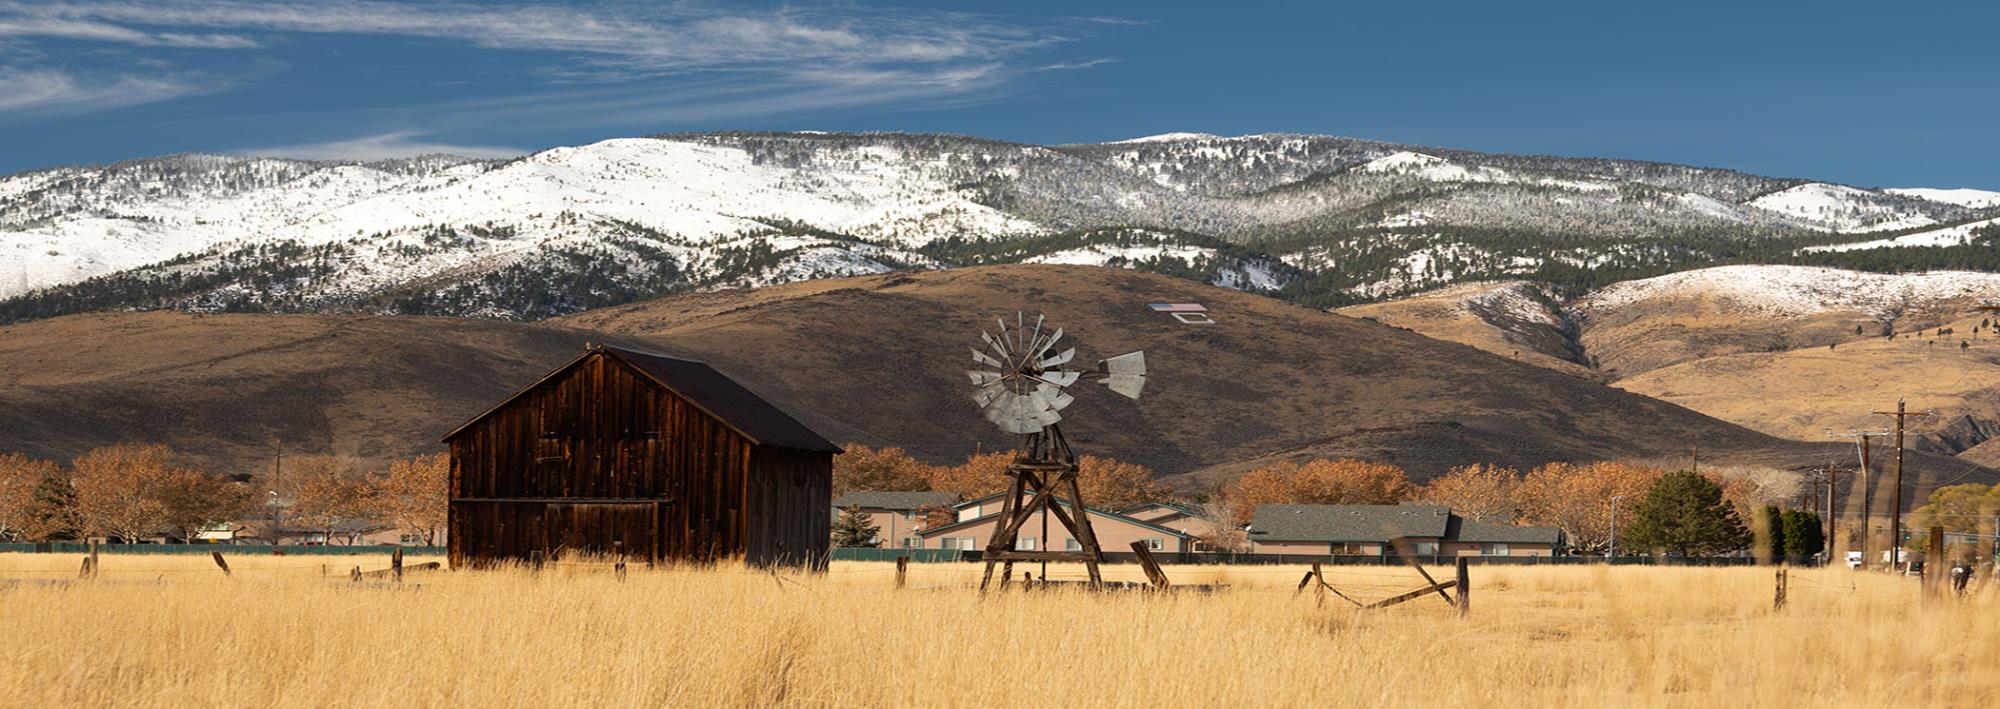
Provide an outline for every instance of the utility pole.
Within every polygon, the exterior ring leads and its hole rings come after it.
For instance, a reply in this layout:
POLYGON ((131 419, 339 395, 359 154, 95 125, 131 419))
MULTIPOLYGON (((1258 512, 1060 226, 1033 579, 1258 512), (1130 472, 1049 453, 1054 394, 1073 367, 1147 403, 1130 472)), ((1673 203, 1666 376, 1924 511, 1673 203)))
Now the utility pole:
POLYGON ((1894 479, 1892 490, 1890 535, 1891 539, 1890 568, 1894 570, 1898 562, 1902 561, 1900 520, 1903 473, 1904 468, 1906 419, 1910 416, 1930 416, 1930 412, 1907 412, 1905 399, 1900 398, 1895 412, 1881 411, 1873 412, 1878 415, 1888 415, 1896 417, 1895 442, 1894 479))
POLYGON ((1837 530, 1836 519, 1837 474, 1838 470, 1836 466, 1829 462, 1825 469, 1827 490, 1826 503, 1826 530, 1825 547, 1826 559, 1825 563, 1829 566, 1838 563, 1835 558, 1837 544, 1836 539, 1837 530))
POLYGON ((1843 434, 1838 434, 1828 431, 1829 436, 1839 438, 1856 438, 1859 461, 1858 478, 1856 482, 1861 491, 1861 518, 1858 543, 1859 549, 1862 553, 1862 563, 1864 567, 1871 564, 1872 496, 1873 492, 1870 450, 1870 437, 1890 435, 1888 431, 1853 431, 1843 434))

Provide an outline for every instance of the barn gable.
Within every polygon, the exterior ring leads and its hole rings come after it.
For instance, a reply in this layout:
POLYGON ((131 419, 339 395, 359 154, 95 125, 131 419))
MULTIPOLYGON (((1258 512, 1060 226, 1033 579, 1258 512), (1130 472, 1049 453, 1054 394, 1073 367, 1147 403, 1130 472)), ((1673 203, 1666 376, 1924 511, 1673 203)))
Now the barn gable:
POLYGON ((600 344, 526 388, 456 428, 441 439, 446 442, 545 384, 562 378, 596 354, 603 354, 627 365, 653 383, 666 388, 733 429, 752 443, 810 451, 841 453, 842 449, 704 362, 600 344))

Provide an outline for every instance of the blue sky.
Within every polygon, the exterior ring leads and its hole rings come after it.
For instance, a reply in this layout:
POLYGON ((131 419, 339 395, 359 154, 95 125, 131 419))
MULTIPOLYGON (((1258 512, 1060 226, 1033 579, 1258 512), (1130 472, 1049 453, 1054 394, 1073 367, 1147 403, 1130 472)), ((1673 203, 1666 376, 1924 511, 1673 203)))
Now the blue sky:
POLYGON ((1872 186, 2000 186, 2000 7, 1993 4, 1376 2, 1372 3, 1143 2, 1088 5, 1073 2, 803 3, 598 3, 50 1, 0 0, 0 172, 194 150, 363 158, 434 151, 503 155, 618 136, 710 129, 942 131, 1040 143, 1103 141, 1171 131, 1321 133, 1484 150, 1664 160, 1872 186))

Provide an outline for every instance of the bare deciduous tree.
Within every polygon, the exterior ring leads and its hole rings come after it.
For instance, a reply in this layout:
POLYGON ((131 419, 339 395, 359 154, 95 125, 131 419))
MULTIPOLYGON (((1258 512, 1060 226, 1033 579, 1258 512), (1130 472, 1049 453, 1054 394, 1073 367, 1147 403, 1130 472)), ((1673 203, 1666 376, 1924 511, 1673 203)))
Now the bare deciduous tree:
POLYGON ((127 543, 134 543, 147 534, 159 531, 167 525, 167 510, 157 491, 170 474, 180 468, 174 453, 166 446, 154 444, 120 444, 90 450, 72 462, 72 483, 77 520, 86 536, 116 537, 127 543))
POLYGON ((292 500, 290 514, 293 522, 303 528, 322 532, 330 545, 341 527, 371 522, 378 517, 372 494, 372 485, 366 472, 349 459, 332 456, 307 456, 289 460, 281 495, 292 500))
POLYGON ((447 525, 450 466, 448 454, 439 453, 391 463, 386 473, 375 481, 376 505, 398 528, 421 535, 426 545, 435 545, 438 533, 447 525))

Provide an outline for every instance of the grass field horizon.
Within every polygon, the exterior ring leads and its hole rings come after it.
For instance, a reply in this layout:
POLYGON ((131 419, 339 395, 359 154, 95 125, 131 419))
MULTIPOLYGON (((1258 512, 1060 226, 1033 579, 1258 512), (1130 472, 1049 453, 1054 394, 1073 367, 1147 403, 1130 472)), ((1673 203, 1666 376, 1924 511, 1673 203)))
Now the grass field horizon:
MULTIPOLYGON (((2000 594, 1986 584, 1959 598, 1923 601, 1914 579, 1835 568, 1790 570, 1789 604, 1773 610, 1774 567, 1474 566, 1470 617, 1431 597, 1372 612, 1293 590, 1306 566, 1167 566, 1176 584, 1225 583, 1215 594, 1092 593, 1058 589, 977 594, 978 564, 912 564, 907 589, 895 590, 892 562, 836 562, 824 575, 739 567, 632 569, 621 582, 604 563, 555 564, 538 574, 525 569, 411 573, 402 588, 345 581, 352 568, 385 569, 388 557, 230 557, 231 577, 200 556, 106 555, 97 581, 75 581, 79 555, 0 554, 0 597, 11 642, 0 644, 0 694, 23 706, 519 706, 561 704, 616 706, 1217 706, 1233 704, 1367 706, 1988 706, 2000 693, 2000 677, 1982 669, 2000 662, 2000 594)), ((1326 567, 1329 582, 1362 602, 1423 586, 1414 570, 1395 567, 1326 567)), ((1105 566, 1107 580, 1142 580, 1137 565, 1105 566)), ((1080 568, 1052 566, 1052 579, 1081 578, 1080 568)))

